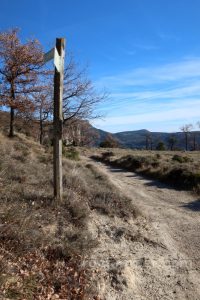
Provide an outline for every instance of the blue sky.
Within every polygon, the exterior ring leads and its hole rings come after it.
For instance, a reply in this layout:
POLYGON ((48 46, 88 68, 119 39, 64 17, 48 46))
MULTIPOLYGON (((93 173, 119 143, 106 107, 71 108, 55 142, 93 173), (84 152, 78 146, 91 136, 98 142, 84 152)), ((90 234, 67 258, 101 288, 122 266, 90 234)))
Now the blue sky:
POLYGON ((38 38, 44 46, 45 50, 49 50, 53 45, 56 37, 63 36, 67 38, 67 49, 74 54, 76 60, 82 64, 89 64, 89 74, 99 90, 106 88, 110 94, 110 99, 98 108, 105 116, 103 120, 97 120, 93 123, 99 128, 113 132, 146 128, 152 131, 178 131, 181 125, 189 123, 196 124, 200 119, 200 1, 196 0, 126 0, 122 1, 116 0, 62 0, 58 1, 46 0, 1 0, 0 21, 0 29, 3 30, 14 27, 21 27, 23 38, 34 37, 38 38))

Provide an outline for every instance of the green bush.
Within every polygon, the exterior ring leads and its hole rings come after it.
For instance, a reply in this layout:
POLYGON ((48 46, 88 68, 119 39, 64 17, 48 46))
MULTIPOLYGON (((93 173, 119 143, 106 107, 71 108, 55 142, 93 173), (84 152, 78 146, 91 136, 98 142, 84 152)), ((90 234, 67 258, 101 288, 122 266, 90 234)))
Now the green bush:
POLYGON ((68 148, 63 147, 63 155, 68 159, 74 160, 76 161, 80 160, 79 153, 74 147, 68 147, 70 148, 66 147, 68 148))
POLYGON ((172 159, 174 161, 176 161, 180 163, 185 163, 190 162, 193 160, 186 156, 177 155, 177 154, 173 156, 172 159))
POLYGON ((159 163, 155 157, 147 156, 137 156, 127 155, 117 160, 117 162, 119 165, 119 166, 127 168, 134 171, 134 170, 141 169, 148 167, 152 167, 154 168, 158 167, 159 163))
POLYGON ((166 150, 165 144, 163 142, 159 142, 157 146, 156 145, 156 150, 162 151, 166 150))
POLYGON ((198 173, 193 173, 193 172, 183 168, 175 168, 177 169, 173 169, 166 174, 166 181, 174 185, 175 186, 181 187, 187 190, 191 190, 195 189, 195 187, 199 186, 200 182, 200 174, 198 173))

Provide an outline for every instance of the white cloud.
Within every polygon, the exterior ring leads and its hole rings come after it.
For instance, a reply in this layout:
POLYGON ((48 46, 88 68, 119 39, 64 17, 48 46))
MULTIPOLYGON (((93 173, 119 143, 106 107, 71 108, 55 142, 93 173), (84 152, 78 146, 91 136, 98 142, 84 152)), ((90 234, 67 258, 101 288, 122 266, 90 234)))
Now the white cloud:
POLYGON ((147 101, 152 99, 156 100, 157 99, 172 99, 181 98, 192 97, 200 95, 200 79, 197 81, 189 83, 184 83, 187 85, 186 86, 171 88, 173 87, 166 89, 167 88, 159 89, 158 87, 158 89, 154 91, 150 90, 146 91, 128 92, 121 92, 113 93, 112 96, 113 99, 118 99, 118 100, 122 99, 133 100, 140 100, 138 101, 145 100, 147 101))
POLYGON ((182 80, 186 80, 198 77, 200 77, 200 58, 198 57, 196 58, 186 59, 181 61, 177 63, 173 63, 167 64, 161 66, 145 68, 139 68, 122 73, 103 77, 99 79, 96 83, 99 86, 108 86, 111 90, 115 89, 119 90, 121 88, 127 87, 143 86, 155 84, 171 83, 176 82, 182 80))
POLYGON ((99 82, 100 85, 105 81, 110 88, 112 101, 104 108, 107 112, 107 116, 104 121, 99 121, 95 124, 106 130, 116 128, 110 131, 117 131, 123 127, 123 130, 132 130, 136 126, 142 128, 146 127, 148 129, 158 127, 165 124, 166 131, 172 128, 171 124, 177 124, 172 127, 176 130, 178 130, 181 125, 187 122, 196 122, 200 117, 200 58, 189 58, 176 63, 172 63, 160 66, 148 68, 141 68, 126 72, 126 73, 109 76, 102 78, 99 82))
POLYGON ((107 131, 111 128, 116 128, 115 132, 122 126, 131 130, 133 130, 136 126, 140 128, 145 128, 144 124, 149 124, 147 129, 154 128, 159 128, 161 123, 164 125, 166 131, 169 131, 172 126, 170 126, 170 122, 173 126, 174 130, 179 130, 180 125, 187 123, 192 123, 195 119, 195 122, 200 119, 200 115, 199 110, 200 99, 189 99, 191 100, 177 101, 170 103, 163 103, 155 104, 147 103, 145 111, 143 110, 139 110, 137 106, 129 107, 128 108, 129 113, 126 111, 120 110, 121 114, 118 116, 114 116, 112 117, 108 116, 103 120, 98 120, 94 122, 94 125, 99 126, 107 131), (131 110, 133 112, 131 115, 131 110))
POLYGON ((122 125, 120 124, 127 125, 132 125, 145 122, 153 122, 155 123, 174 120, 191 119, 191 120, 194 118, 199 117, 199 112, 196 108, 194 109, 188 109, 188 107, 184 107, 182 108, 165 111, 165 113, 164 114, 160 112, 147 113, 136 115, 132 115, 126 116, 128 115, 117 117, 109 117, 105 119, 105 121, 98 121, 98 124, 102 123, 102 125, 106 122, 106 125, 112 126, 115 125, 122 125))

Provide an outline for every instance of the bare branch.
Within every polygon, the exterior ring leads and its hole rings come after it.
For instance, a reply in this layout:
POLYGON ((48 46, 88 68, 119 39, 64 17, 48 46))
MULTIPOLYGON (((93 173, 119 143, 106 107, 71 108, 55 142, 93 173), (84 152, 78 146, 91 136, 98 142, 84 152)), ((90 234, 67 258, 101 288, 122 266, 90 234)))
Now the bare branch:
POLYGON ((85 68, 80 71, 72 58, 71 57, 65 69, 64 78, 64 88, 63 105, 64 123, 69 122, 73 119, 82 119, 84 120, 89 119, 93 119, 99 117, 99 115, 95 114, 95 110, 98 104, 105 100, 109 96, 104 92, 97 93, 92 83, 87 77, 87 73, 85 68))

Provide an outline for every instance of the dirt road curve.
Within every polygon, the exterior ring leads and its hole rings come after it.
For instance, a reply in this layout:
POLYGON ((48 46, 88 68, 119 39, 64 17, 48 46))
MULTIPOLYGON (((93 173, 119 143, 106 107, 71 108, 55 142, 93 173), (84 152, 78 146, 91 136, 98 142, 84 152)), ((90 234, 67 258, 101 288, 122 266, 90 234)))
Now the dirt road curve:
MULTIPOLYGON (((128 299, 186 299, 195 300, 200 299, 200 199, 196 196, 186 192, 181 191, 177 191, 160 183, 145 179, 133 173, 113 168, 97 162, 91 162, 96 165, 102 172, 106 174, 115 185, 126 195, 131 198, 135 206, 138 207, 147 220, 149 227, 146 232, 147 237, 156 241, 154 247, 150 247, 143 251, 135 252, 136 257, 143 255, 146 260, 152 262, 143 268, 135 270, 138 277, 135 281, 137 285, 138 292, 133 298, 128 299)), ((126 299, 125 295, 122 297, 112 299, 126 299)))
POLYGON ((197 259, 195 265, 200 266, 200 199, 188 193, 171 189, 160 183, 155 183, 155 181, 148 180, 129 172, 124 172, 123 170, 110 168, 102 165, 98 166, 107 173, 112 181, 114 183, 128 196, 132 198, 134 203, 144 214, 151 222, 159 233, 165 244, 169 237, 172 241, 167 245, 173 249, 175 246, 181 253, 185 253, 191 259, 197 259))

